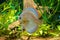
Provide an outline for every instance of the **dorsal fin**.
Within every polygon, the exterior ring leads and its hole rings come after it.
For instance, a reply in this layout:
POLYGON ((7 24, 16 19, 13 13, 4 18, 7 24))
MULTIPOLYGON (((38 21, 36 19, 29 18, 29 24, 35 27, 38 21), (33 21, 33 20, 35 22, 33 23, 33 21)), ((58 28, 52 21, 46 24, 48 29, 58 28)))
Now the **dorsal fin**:
POLYGON ((36 8, 37 5, 35 4, 33 0, 23 0, 24 2, 23 1, 24 7, 25 8, 29 8, 27 7, 36 8))

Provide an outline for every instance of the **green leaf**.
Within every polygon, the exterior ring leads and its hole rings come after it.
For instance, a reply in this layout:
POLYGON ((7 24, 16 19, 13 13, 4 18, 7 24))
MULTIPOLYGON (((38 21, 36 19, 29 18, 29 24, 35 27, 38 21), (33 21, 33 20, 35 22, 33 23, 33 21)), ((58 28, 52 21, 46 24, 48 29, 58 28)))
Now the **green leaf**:
POLYGON ((57 26, 58 30, 60 30, 60 25, 57 26))

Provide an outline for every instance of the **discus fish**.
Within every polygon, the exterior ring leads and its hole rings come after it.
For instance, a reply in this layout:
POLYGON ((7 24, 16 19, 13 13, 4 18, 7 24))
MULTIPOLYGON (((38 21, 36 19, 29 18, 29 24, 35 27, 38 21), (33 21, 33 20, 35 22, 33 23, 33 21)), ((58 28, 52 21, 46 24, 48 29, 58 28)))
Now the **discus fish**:
POLYGON ((38 18, 38 14, 34 8, 27 8, 25 9, 24 9, 19 18, 19 19, 21 23, 20 25, 24 28, 22 29, 25 29, 28 33, 32 33, 35 32, 38 28, 38 24, 40 24, 40 20, 38 18))

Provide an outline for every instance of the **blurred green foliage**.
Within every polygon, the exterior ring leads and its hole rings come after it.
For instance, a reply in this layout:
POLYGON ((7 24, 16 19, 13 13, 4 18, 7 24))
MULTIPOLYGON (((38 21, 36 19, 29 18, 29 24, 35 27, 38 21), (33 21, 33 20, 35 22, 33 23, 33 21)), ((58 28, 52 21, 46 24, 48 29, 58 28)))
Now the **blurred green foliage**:
POLYGON ((57 36, 57 35, 60 35, 59 33, 60 33, 59 29, 60 30, 59 25, 60 25, 60 0, 34 0, 35 2, 38 5, 38 7, 37 7, 39 10, 41 10, 41 8, 39 8, 39 6, 42 6, 44 11, 43 13, 41 13, 42 15, 43 24, 46 24, 46 26, 40 26, 41 28, 40 29, 42 28, 42 32, 44 32, 42 34, 43 37, 45 35, 46 36, 46 33, 45 32, 47 32, 47 34, 52 34, 52 35, 57 36), (51 26, 47 28, 48 25, 47 24, 49 24, 51 26), (48 32, 49 30, 52 30, 51 32, 48 32), (46 6, 47 8, 45 8, 46 6), (46 9, 48 9, 48 11, 46 9), (47 29, 47 30, 44 30, 47 29), (46 28, 44 29, 44 28, 46 28), (52 32, 52 31, 54 31, 52 32), (54 35, 55 34, 55 35, 54 35))
POLYGON ((9 24, 19 19, 18 18, 18 17, 22 11, 22 8, 20 8, 20 4, 22 4, 18 2, 20 1, 14 0, 11 0, 7 1, 1 4, 0 7, 1 11, 0 9, 0 26, 4 26, 2 27, 7 28, 9 24))
POLYGON ((14 32, 13 34, 13 30, 8 31, 7 29, 9 25, 10 24, 15 21, 19 19, 18 18, 21 13, 23 8, 21 7, 23 7, 22 4, 23 3, 22 0, 17 1, 19 0, 8 0, 4 1, 4 2, 0 4, 0 36, 4 36, 5 35, 9 36, 9 38, 13 37, 17 36, 15 37, 20 37, 17 35, 20 35, 21 31, 21 27, 20 26, 16 29, 19 31, 16 31, 16 35, 14 32), (11 36, 12 34, 13 36, 11 36), (14 36, 14 35, 15 35, 16 36, 14 36))

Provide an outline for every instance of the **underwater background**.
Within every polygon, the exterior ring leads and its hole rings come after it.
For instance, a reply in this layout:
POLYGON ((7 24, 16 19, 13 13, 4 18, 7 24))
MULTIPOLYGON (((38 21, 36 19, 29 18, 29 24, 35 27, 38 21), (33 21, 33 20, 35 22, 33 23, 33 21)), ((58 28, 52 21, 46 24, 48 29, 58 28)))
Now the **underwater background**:
POLYGON ((39 19, 43 20, 43 24, 41 25, 39 25, 39 29, 35 32, 32 34, 30 34, 27 32, 26 31, 22 32, 22 30, 20 26, 20 25, 15 28, 11 29, 12 30, 7 30, 9 25, 14 22, 18 20, 19 15, 22 13, 23 9, 23 1, 25 0, 0 0, 0 37, 5 37, 6 35, 6 40, 12 40, 17 38, 21 38, 23 40, 22 37, 22 36, 26 35, 24 36, 31 37, 43 37, 43 38, 47 37, 51 37, 60 36, 60 0, 34 0, 34 1, 37 5, 38 7, 36 8, 40 11, 39 5, 40 6, 42 6, 44 11, 42 14, 42 17, 39 19), (47 6, 48 8, 48 13, 45 8, 43 7, 47 6))

